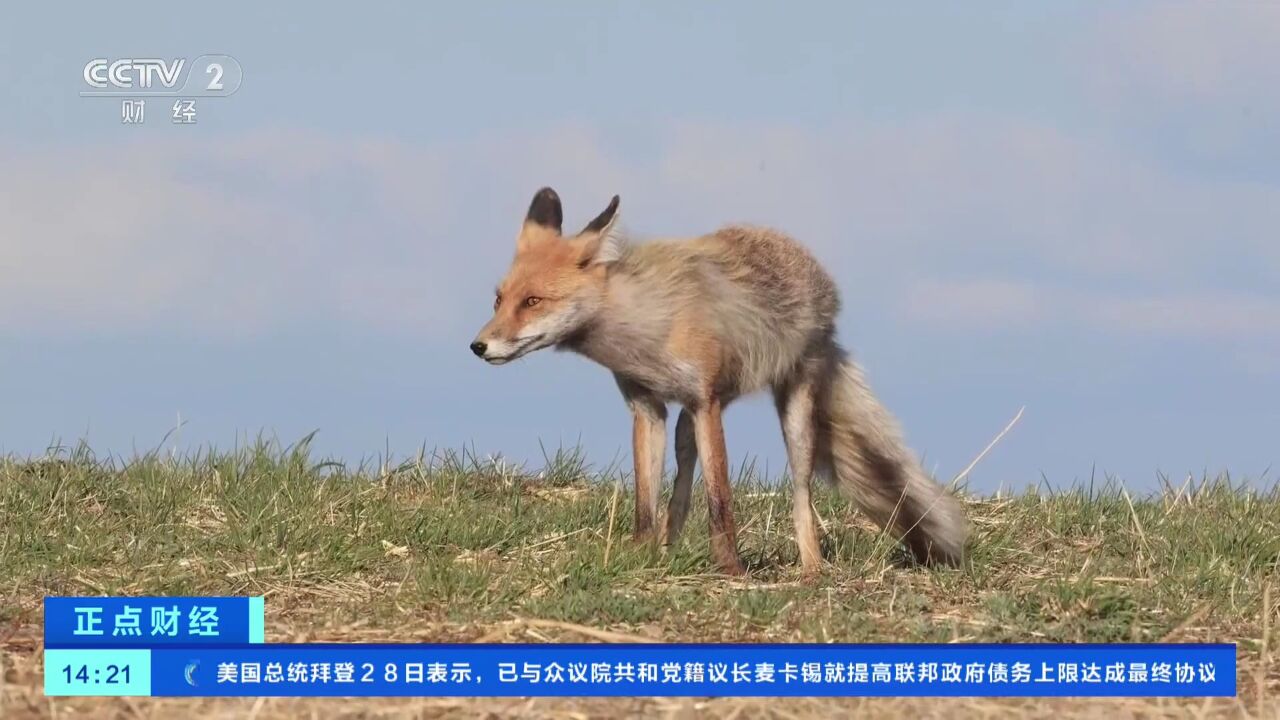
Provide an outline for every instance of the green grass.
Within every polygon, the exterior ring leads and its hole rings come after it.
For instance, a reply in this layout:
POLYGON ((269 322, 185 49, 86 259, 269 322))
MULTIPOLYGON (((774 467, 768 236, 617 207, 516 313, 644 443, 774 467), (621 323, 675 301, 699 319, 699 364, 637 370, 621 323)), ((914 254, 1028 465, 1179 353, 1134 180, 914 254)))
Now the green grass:
MULTIPOLYGON (((518 615, 602 626, 659 623, 670 637, 705 638, 787 637, 810 640, 1026 640, 1103 641, 1160 639, 1203 606, 1207 624, 1246 642, 1258 636, 1262 591, 1280 563, 1280 496, 1209 480, 1176 495, 1129 499, 1119 488, 969 501, 977 532, 968 563, 960 570, 929 570, 907 566, 900 550, 831 492, 819 499, 828 569, 825 578, 805 583, 797 571, 786 489, 741 472, 735 490, 741 545, 752 576, 740 582, 712 578, 703 511, 695 506, 683 541, 668 553, 629 542, 632 496, 620 492, 611 533, 608 526, 614 484, 626 478, 593 475, 579 454, 559 452, 538 475, 462 453, 447 453, 388 468, 356 470, 310 458, 305 443, 285 450, 266 443, 242 451, 175 458, 152 454, 126 462, 97 460, 84 446, 43 461, 0 463, 0 576, 16 579, 21 602, 0 610, 7 614, 47 593, 232 593, 280 590, 295 595, 316 591, 333 612, 388 620, 411 608, 416 618, 484 624, 518 615), (323 593, 347 585, 352 596, 323 593)), ((290 608, 272 603, 270 611, 287 616, 290 608)))
POLYGON ((1280 493, 1209 479, 1150 497, 1130 496, 1115 485, 1053 494, 1038 492, 966 501, 976 530, 967 564, 958 569, 926 569, 905 564, 902 551, 831 491, 818 495, 827 568, 816 580, 798 571, 786 483, 767 483, 745 468, 736 482, 734 500, 748 577, 733 580, 716 575, 708 557, 705 506, 694 504, 684 536, 669 552, 631 543, 632 499, 625 476, 594 473, 577 452, 559 452, 537 473, 463 453, 442 453, 390 467, 351 468, 311 458, 305 441, 289 449, 265 442, 239 451, 176 457, 154 453, 126 461, 96 458, 83 446, 38 460, 0 459, 0 578, 6 578, 0 626, 38 628, 40 599, 47 594, 266 594, 268 639, 442 640, 573 639, 582 627, 674 641, 1160 641, 1224 641, 1240 643, 1242 673, 1263 663, 1264 599, 1280 568, 1280 493))

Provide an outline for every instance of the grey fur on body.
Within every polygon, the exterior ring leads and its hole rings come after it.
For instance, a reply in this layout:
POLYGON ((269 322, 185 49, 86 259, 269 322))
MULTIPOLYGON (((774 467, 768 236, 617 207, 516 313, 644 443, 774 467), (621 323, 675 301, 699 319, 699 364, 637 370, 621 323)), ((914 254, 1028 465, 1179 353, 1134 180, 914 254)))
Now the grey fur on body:
MULTIPOLYGON (((919 562, 955 564, 962 558, 970 527, 957 500, 927 475, 903 440, 895 420, 870 391, 861 369, 836 342, 834 322, 841 305, 835 283, 807 249, 779 231, 734 225, 709 235, 682 241, 655 241, 618 248, 620 255, 610 267, 603 305, 586 324, 556 346, 581 353, 612 370, 632 406, 638 396, 695 407, 710 382, 723 405, 742 395, 772 388, 783 419, 793 477, 804 472, 797 448, 812 447, 812 472, 838 485, 871 518, 902 541, 919 562), (698 365, 679 356, 669 343, 679 326, 714 337, 720 357, 716 377, 703 377, 698 365), (787 409, 796 389, 812 387, 812 405, 797 405, 799 416, 788 431, 787 409)), ((695 456, 686 410, 677 426, 678 477, 667 532, 678 532, 687 510, 689 481, 695 456)), ((809 503, 807 477, 796 505, 809 503)), ((797 509, 797 532, 803 534, 801 510, 797 509)))

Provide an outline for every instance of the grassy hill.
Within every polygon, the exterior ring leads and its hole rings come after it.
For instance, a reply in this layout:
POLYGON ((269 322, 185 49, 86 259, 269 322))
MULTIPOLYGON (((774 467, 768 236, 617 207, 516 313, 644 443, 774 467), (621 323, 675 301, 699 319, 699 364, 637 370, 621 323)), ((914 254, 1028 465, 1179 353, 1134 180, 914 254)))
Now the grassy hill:
POLYGON ((1033 716, 1279 716, 1280 669, 1274 654, 1280 586, 1280 491, 1239 488, 1225 479, 1207 479, 1149 497, 1133 496, 1113 485, 1058 494, 1039 492, 966 500, 977 531, 968 564, 958 570, 928 570, 908 565, 901 550, 831 491, 819 496, 827 568, 819 578, 803 578, 796 567, 788 488, 741 471, 734 497, 748 577, 731 580, 714 574, 707 553, 705 506, 694 505, 683 541, 668 552, 629 541, 633 505, 626 478, 593 472, 575 452, 560 452, 538 473, 461 453, 442 453, 391 466, 352 468, 311 458, 304 443, 288 449, 265 443, 244 450, 176 457, 154 453, 126 461, 97 458, 83 446, 38 460, 0 459, 0 646, 5 650, 0 703, 3 717, 274 717, 615 716, 623 715, 827 717, 852 711, 878 716, 1028 715, 1033 716), (265 594, 269 641, 842 641, 1226 641, 1240 644, 1239 699, 1217 701, 1129 700, 596 700, 250 700, 47 699, 40 690, 40 601, 45 594, 265 594))

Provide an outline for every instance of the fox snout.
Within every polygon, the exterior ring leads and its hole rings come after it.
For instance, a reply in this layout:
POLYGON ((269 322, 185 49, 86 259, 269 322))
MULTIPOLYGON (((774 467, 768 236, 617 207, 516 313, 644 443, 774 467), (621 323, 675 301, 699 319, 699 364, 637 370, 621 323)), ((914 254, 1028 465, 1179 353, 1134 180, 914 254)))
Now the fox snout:
POLYGON ((532 342, 515 342, 506 340, 486 328, 479 333, 469 346, 473 354, 492 365, 500 365, 515 359, 524 354, 531 349, 532 342))
POLYGON ((488 337, 482 332, 469 345, 470 349, 473 354, 491 364, 500 364, 508 358, 502 356, 507 354, 504 350, 504 344, 500 341, 496 341, 488 337))

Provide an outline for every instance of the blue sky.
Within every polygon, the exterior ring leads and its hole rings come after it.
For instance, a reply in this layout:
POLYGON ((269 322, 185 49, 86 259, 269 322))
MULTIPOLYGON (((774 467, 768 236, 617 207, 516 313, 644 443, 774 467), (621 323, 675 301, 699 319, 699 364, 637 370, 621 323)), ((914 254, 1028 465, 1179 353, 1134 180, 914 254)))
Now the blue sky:
MULTIPOLYGON (((315 429, 318 451, 350 459, 466 445, 537 466, 542 446, 582 444, 595 464, 629 463, 630 420, 608 373, 575 356, 546 352, 497 369, 472 358, 466 346, 490 312, 492 287, 505 270, 528 197, 545 183, 561 191, 569 224, 583 223, 619 192, 625 227, 637 237, 693 235, 734 220, 778 225, 811 246, 840 282, 845 308, 839 328, 930 469, 950 479, 1025 405, 1023 420, 970 475, 974 490, 1063 484, 1110 472, 1135 490, 1219 470, 1256 480, 1277 458, 1280 429, 1280 45, 1280 6, 1262 3, 983 3, 978 9, 907 4, 808 4, 802 13, 772 3, 394 4, 339 12, 303 6, 132 7, 110 14, 29 5, 10 12, 0 51, 0 277, 0 452, 39 455, 50 442, 85 439, 102 454, 152 448, 182 419, 170 446, 228 446, 264 430, 290 442, 315 429), (122 126, 117 100, 79 97, 83 64, 93 57, 183 57, 226 52, 240 61, 245 81, 235 96, 200 101, 196 126, 174 126, 156 104, 143 127, 122 126)), ((757 397, 727 413, 729 453, 779 473, 785 457, 770 402, 757 397)))

